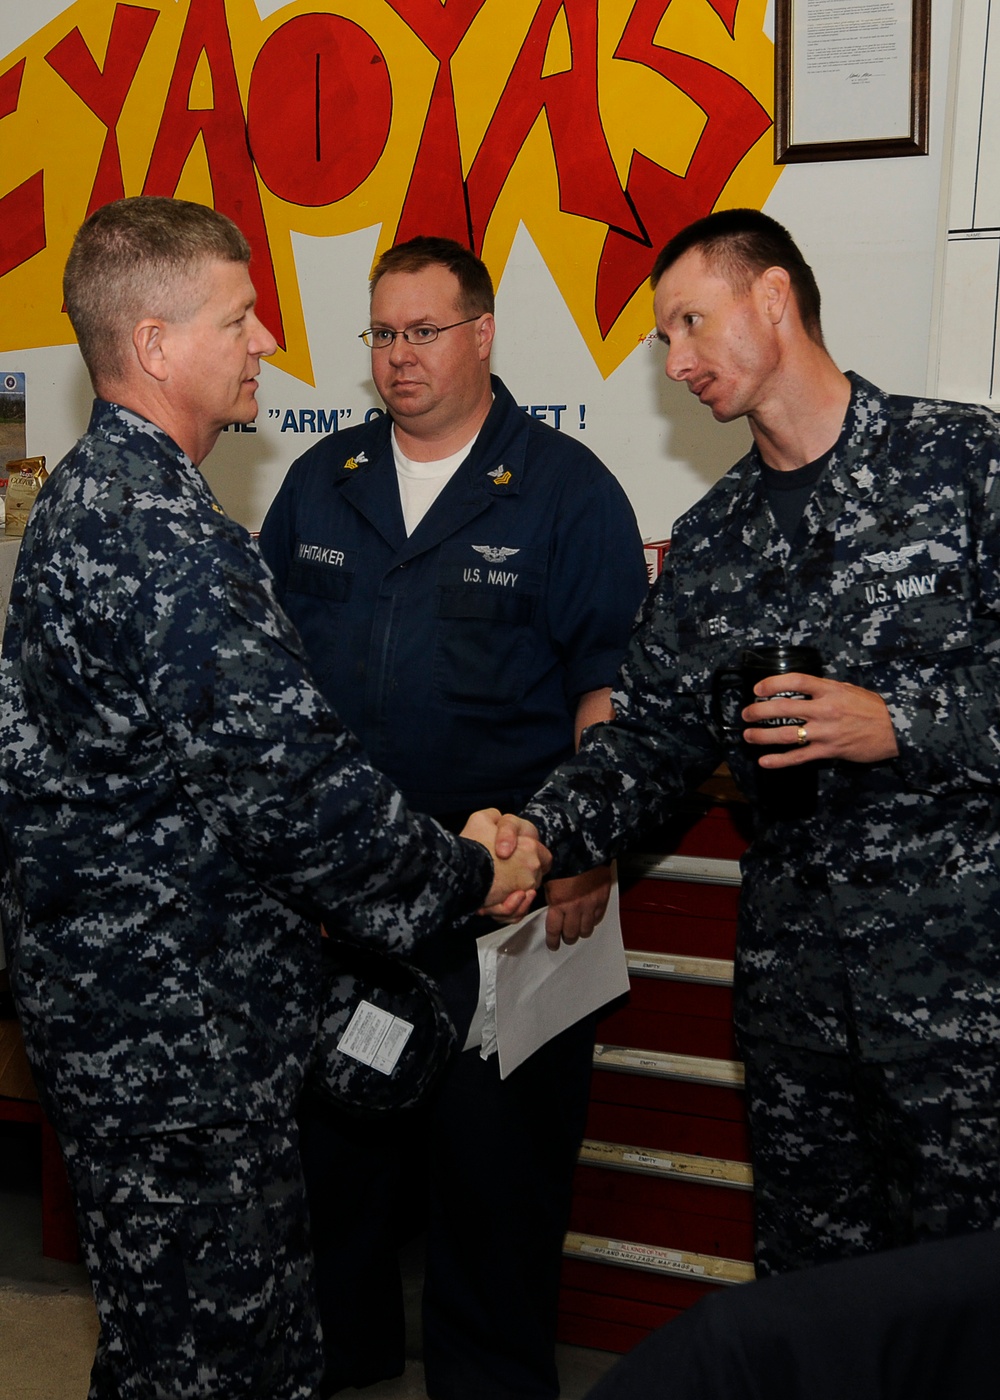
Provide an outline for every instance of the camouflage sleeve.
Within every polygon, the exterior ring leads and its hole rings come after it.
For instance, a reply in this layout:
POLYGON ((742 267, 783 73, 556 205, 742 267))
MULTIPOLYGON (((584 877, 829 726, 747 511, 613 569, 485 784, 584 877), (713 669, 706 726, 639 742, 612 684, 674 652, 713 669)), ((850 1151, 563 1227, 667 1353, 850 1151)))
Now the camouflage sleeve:
POLYGON ((543 841, 553 853, 558 874, 571 874, 608 860, 664 823, 676 801, 705 779, 721 760, 722 750, 706 719, 703 697, 688 687, 678 656, 669 567, 653 587, 640 610, 613 698, 617 717, 613 723, 598 725, 587 731, 580 752, 556 769, 523 811, 538 827, 543 841))
POLYGON ((918 660, 910 657, 886 671, 877 689, 889 708, 900 752, 893 765, 899 778, 908 786, 925 791, 954 792, 976 788, 1000 791, 1000 586, 1000 440, 994 415, 982 414, 979 431, 966 431, 967 518, 965 531, 968 541, 967 556, 940 561, 960 571, 966 599, 967 623, 939 636, 928 625, 918 660))
POLYGON ((180 783, 196 812, 251 877, 306 916, 335 920, 342 930, 402 952, 444 922, 469 914, 481 904, 492 879, 492 860, 482 845, 450 836, 429 817, 410 812, 393 784, 372 768, 355 737, 342 724, 310 680, 296 633, 279 608, 257 555, 213 543, 210 557, 202 544, 180 552, 146 581, 136 598, 131 625, 136 632, 123 650, 124 657, 145 656, 145 672, 135 680, 169 747, 180 783))

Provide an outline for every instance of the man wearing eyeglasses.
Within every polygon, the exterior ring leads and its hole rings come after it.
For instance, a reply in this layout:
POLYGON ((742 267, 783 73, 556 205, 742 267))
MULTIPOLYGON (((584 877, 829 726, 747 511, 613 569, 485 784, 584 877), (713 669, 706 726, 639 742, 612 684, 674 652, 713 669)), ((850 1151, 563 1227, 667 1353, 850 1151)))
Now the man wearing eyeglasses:
MULTIPOLYGON (((583 726, 610 718, 610 687, 648 581, 632 509, 612 474, 581 444, 524 413, 489 367, 495 328, 490 273, 468 249, 443 238, 417 238, 386 251, 372 273, 370 326, 362 335, 387 416, 323 440, 294 464, 264 523, 260 542, 285 607, 299 629, 320 687, 413 805, 453 828, 470 809, 495 805, 512 812, 575 746, 583 726)), ((328 1366, 325 1394, 403 1371, 403 1315, 397 1259, 401 1215, 429 1219, 423 1317, 426 1391, 435 1400, 545 1400, 558 1394, 554 1342, 559 1270, 573 1168, 583 1132, 593 1039, 589 1021, 556 1038, 505 1080, 473 1048, 455 1057, 422 1120, 373 1128, 338 1120, 314 1103, 302 1110, 303 1139, 328 1366), (353 1201, 354 1232, 344 1234, 343 1199, 353 1201)), ((426 967, 439 979, 462 1041, 478 998, 477 928, 445 929, 426 967)), ((606 868, 548 886, 547 928, 551 944, 589 934, 605 909, 610 878, 606 868)))

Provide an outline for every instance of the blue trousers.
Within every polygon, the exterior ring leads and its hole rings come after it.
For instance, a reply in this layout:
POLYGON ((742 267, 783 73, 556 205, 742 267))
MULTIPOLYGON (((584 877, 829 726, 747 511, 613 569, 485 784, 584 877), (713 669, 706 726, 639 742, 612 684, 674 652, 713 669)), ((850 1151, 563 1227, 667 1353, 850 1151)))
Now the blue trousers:
POLYGON ((327 1367, 323 1395, 401 1373, 405 1364, 404 1312, 398 1263, 400 1241, 426 1227, 427 1251, 423 1302, 424 1360, 427 1394, 436 1400, 553 1400, 559 1393, 554 1351, 562 1241, 568 1222, 572 1176, 585 1125, 595 1025, 590 1018, 552 1040, 502 1082, 495 1057, 485 1062, 474 1049, 455 1056, 426 1107, 374 1123, 347 1117, 306 1096, 300 1106, 300 1128, 327 1367))
POLYGON ((995 1048, 957 1045, 934 1047, 895 1062, 866 1061, 856 1054, 821 1053, 743 1037, 740 1045, 746 1067, 756 1209, 756 1260, 758 1276, 909 1245, 927 1239, 1000 1228, 1000 1067, 995 1048))
POLYGON ((240 1124, 169 1133, 147 1138, 88 1140, 61 1138, 77 1209, 83 1254, 91 1278, 101 1329, 91 1381, 90 1400, 314 1400, 321 1373, 321 1346, 311 1275, 306 1204, 294 1125, 240 1124))

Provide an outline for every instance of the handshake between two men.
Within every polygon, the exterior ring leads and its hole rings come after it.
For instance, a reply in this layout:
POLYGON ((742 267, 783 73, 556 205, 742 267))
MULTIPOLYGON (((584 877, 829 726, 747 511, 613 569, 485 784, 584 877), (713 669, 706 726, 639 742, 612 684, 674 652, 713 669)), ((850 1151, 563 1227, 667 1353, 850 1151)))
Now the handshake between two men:
MULTIPOLYGON (((479 912, 503 921, 512 921, 523 917, 529 910, 539 886, 551 868, 552 856, 539 839, 538 831, 529 820, 509 814, 503 816, 497 808, 490 808, 473 813, 460 834, 466 838, 478 841, 488 849, 494 861, 494 881, 479 912)), ((565 924, 553 929, 551 922, 547 930, 547 941, 550 947, 557 947, 561 939, 566 942, 576 941, 577 933, 571 934, 565 924)), ((579 930, 586 936, 590 929, 579 930)), ((602 869, 601 884, 605 878, 602 869)))

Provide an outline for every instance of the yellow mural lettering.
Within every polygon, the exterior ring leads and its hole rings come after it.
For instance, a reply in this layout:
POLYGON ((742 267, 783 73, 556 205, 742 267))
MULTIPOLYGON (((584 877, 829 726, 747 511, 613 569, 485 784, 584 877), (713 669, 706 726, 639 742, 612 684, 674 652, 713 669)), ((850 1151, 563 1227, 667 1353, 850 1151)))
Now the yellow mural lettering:
POLYGON ((0 60, 0 140, 5 172, 0 192, 0 288, 5 304, 0 351, 72 342, 61 303, 61 272, 75 229, 92 209, 112 198, 144 192, 202 200, 235 218, 250 239, 260 312, 280 342, 275 365, 309 383, 313 376, 292 248, 292 233, 334 237, 378 225, 378 247, 419 232, 455 236, 481 252, 499 283, 519 225, 530 233, 602 374, 609 375, 649 329, 648 273, 658 248, 684 223, 728 202, 763 204, 778 175, 769 151, 773 50, 763 31, 765 0, 447 0, 295 0, 264 20, 252 0, 78 0, 17 51, 0 60))

